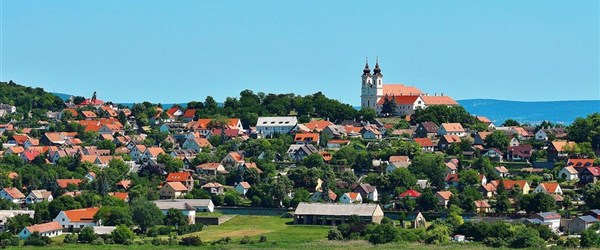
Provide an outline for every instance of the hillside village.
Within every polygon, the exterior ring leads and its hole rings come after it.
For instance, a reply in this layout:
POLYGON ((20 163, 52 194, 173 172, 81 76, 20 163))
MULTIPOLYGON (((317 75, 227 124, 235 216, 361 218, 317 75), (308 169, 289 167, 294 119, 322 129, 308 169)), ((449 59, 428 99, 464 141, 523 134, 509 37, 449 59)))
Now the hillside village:
MULTIPOLYGON (((306 97, 257 94, 247 90, 219 105, 210 96, 203 102, 191 102, 185 107, 177 105, 163 108, 160 104, 142 103, 128 107, 100 100, 95 93, 89 98, 73 97, 63 103, 54 99, 25 106, 13 98, 0 94, 0 175, 0 229, 7 231, 0 236, 3 246, 25 243, 42 245, 50 243, 47 238, 64 237, 64 243, 133 244, 142 235, 155 238, 151 244, 171 244, 157 236, 172 233, 182 236, 180 244, 194 244, 197 239, 184 235, 202 230, 203 224, 218 227, 209 218, 219 218, 228 212, 280 211, 298 224, 330 227, 329 240, 366 239, 376 244, 401 239, 412 232, 414 241, 426 243, 461 242, 479 242, 492 247, 587 246, 590 237, 600 242, 597 232, 600 215, 600 161, 595 157, 600 151, 600 113, 592 114, 565 127, 547 122, 540 124, 520 124, 512 119, 498 125, 484 117, 469 114, 448 96, 428 95, 410 87, 410 93, 399 91, 395 95, 363 96, 363 108, 358 111, 318 94, 306 97), (522 233, 529 241, 519 238, 522 233)), ((362 88, 370 88, 371 74, 366 64, 362 88)))

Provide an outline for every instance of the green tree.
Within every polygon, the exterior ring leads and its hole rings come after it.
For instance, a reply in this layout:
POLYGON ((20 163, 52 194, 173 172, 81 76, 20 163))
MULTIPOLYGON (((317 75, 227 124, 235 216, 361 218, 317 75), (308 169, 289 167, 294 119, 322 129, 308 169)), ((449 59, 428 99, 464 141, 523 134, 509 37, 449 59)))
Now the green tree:
POLYGON ((437 206, 438 200, 431 190, 428 189, 423 192, 420 197, 417 198, 417 201, 418 205, 422 211, 427 211, 434 210, 437 206))
POLYGON ((485 139, 486 147, 491 148, 506 149, 510 143, 510 139, 508 137, 504 132, 497 130, 489 134, 485 139))
POLYGON ((133 220, 131 212, 129 207, 110 206, 102 206, 99 210, 94 217, 95 222, 101 220, 104 225, 109 226, 114 226, 123 224, 129 226, 133 225, 133 220))
POLYGON ((390 97, 391 96, 385 95, 383 103, 381 113, 386 114, 396 115, 397 106, 396 101, 394 96, 390 97))
POLYGON ((446 172, 446 166, 441 155, 426 154, 417 156, 413 159, 411 164, 409 170, 419 178, 428 178, 431 182, 432 185, 441 188, 445 186, 445 182, 444 180, 446 172))
POLYGON ((427 230, 425 238, 425 242, 429 244, 438 244, 445 243, 449 242, 450 234, 451 233, 449 227, 442 223, 436 223, 429 227, 427 230))
POLYGON ((308 156, 303 159, 303 165, 309 168, 319 168, 323 166, 325 164, 323 158, 321 154, 316 153, 308 156))
POLYGON ((98 238, 98 236, 95 232, 92 226, 87 226, 83 228, 82 229, 78 235, 78 242, 85 243, 89 243, 98 238))
POLYGON ((504 121, 501 126, 506 127, 516 126, 520 126, 520 123, 517 121, 513 119, 508 119, 504 121))
POLYGON ((125 225, 119 225, 112 231, 111 236, 115 243, 119 244, 123 244, 127 242, 129 240, 133 240, 135 237, 135 235, 131 229, 125 225))
POLYGON ((393 224, 380 224, 375 227, 368 235, 368 239, 370 243, 377 244, 384 244, 386 243, 395 241, 399 239, 399 233, 397 229, 395 228, 393 224))
POLYGON ((152 203, 145 200, 136 200, 132 205, 133 222, 141 227, 139 228, 144 232, 149 228, 163 223, 163 215, 161 211, 152 203))
POLYGON ((416 185, 416 180, 417 180, 414 174, 410 172, 407 168, 398 168, 391 172, 388 177, 389 181, 389 186, 394 187, 399 187, 408 189, 416 185))
POLYGON ((498 195, 496 203, 494 209, 495 207, 495 211, 501 213, 507 213, 511 205, 507 195, 505 194, 500 194, 502 195, 498 195))
POLYGON ((48 209, 51 218, 55 218, 60 212, 60 211, 76 209, 82 208, 81 204, 74 199, 73 197, 69 196, 60 196, 60 197, 53 199, 49 204, 48 209))
POLYGON ((164 218, 164 225, 178 227, 182 226, 190 224, 189 223, 189 219, 179 210, 173 208, 168 210, 164 218))
POLYGON ((29 226, 32 224, 32 219, 26 214, 21 214, 7 219, 5 223, 5 229, 9 232, 14 234, 18 234, 24 227, 29 226))

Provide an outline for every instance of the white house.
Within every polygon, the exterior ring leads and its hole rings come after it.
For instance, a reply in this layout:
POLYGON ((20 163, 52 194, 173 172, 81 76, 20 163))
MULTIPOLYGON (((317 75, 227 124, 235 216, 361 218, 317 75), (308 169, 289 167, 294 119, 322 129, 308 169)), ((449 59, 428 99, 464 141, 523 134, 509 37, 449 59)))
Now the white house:
POLYGON ((404 116, 411 115, 418 109, 425 109, 425 102, 421 96, 417 95, 399 95, 397 96, 386 96, 380 99, 377 103, 377 113, 380 114, 382 113, 383 105, 385 103, 386 99, 391 102, 395 102, 396 106, 395 115, 400 116, 404 116))
POLYGON ((146 150, 146 146, 144 145, 135 145, 135 143, 133 141, 128 144, 128 147, 130 150, 129 155, 130 155, 132 160, 136 162, 139 161, 146 150), (130 149, 129 146, 129 145, 133 145, 130 149))
POLYGON ((290 132, 297 124, 297 117, 259 117, 257 121, 256 127, 256 131, 260 134, 265 136, 269 136, 275 133, 280 134, 286 134, 290 132))
POLYGON ((214 205, 210 199, 175 199, 171 200, 157 200, 152 202, 160 209, 163 214, 166 214, 169 209, 176 209, 181 211, 189 220, 189 224, 195 224, 196 212, 214 212, 214 205))
POLYGON ((235 188, 236 192, 240 194, 245 196, 248 191, 250 188, 251 187, 249 183, 247 182, 241 182, 237 184, 235 188))
POLYGON ((464 137, 466 135, 466 131, 465 130, 460 123, 442 123, 438 131, 438 135, 442 136, 445 135, 455 135, 460 137, 464 137))
POLYGON ((362 201, 363 201, 361 196, 360 193, 352 192, 348 192, 350 193, 345 193, 340 197, 339 202, 342 203, 348 204, 353 203, 362 203, 362 201))
POLYGON ((63 229, 59 223, 54 221, 52 222, 51 222, 40 224, 29 226, 24 228, 19 234, 19 238, 22 239, 26 239, 30 236, 35 232, 37 232, 42 236, 53 237, 57 236, 62 235, 62 231, 63 229))
POLYGON ((32 190, 26 198, 25 200, 26 204, 32 204, 47 201, 49 202, 53 200, 53 197, 51 192, 44 189, 40 190, 32 190))
POLYGON ((25 198, 25 195, 17 189, 13 187, 14 188, 4 188, 1 190, 0 191, 0 198, 8 200, 14 203, 22 203, 25 198))
POLYGON ((526 223, 539 224, 548 226, 552 231, 556 233, 559 232, 560 223, 561 219, 561 215, 559 213, 553 212, 543 212, 541 213, 537 213, 533 215, 533 216, 526 220, 526 223))
POLYGON ((542 192, 548 194, 557 194, 562 195, 563 193, 559 183, 553 182, 542 182, 544 183, 540 183, 534 190, 534 193, 537 193, 542 192))
POLYGON ((561 178, 566 180, 569 181, 575 180, 579 178, 578 176, 578 172, 574 167, 568 166, 567 167, 563 167, 559 172, 558 174, 558 178, 561 178))
POLYGON ((151 160, 156 160, 159 154, 165 154, 164 150, 160 147, 148 147, 142 155, 140 159, 144 162, 151 160))
POLYGON ((382 133, 378 130, 374 128, 370 127, 366 127, 362 129, 360 133, 361 133, 363 139, 372 140, 381 140, 382 138, 382 133))
POLYGON ((198 152, 201 152, 203 148, 211 148, 212 146, 209 141, 205 138, 187 138, 182 145, 182 148, 190 150, 194 150, 198 152))
POLYGON ((360 193, 362 198, 365 199, 365 198, 372 201, 378 201, 378 191, 376 187, 369 184, 360 184, 353 188, 353 192, 355 192, 360 193))
POLYGON ((94 217, 99 210, 99 207, 93 207, 91 208, 87 208, 61 211, 56 217, 53 221, 58 222, 64 229, 71 230, 76 229, 80 229, 86 226, 96 226, 101 224, 101 222, 95 222, 94 217))

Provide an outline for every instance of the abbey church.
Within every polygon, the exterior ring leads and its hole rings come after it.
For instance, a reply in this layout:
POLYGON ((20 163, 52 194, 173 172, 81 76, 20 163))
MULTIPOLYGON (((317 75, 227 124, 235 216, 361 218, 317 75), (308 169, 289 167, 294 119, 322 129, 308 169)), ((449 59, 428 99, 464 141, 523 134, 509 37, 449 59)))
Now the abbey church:
POLYGON ((362 78, 361 101, 361 107, 366 108, 370 108, 376 110, 378 114, 382 113, 383 105, 386 99, 390 102, 394 102, 396 107, 394 115, 402 116, 403 115, 411 115, 417 109, 422 109, 434 105, 439 105, 454 106, 459 104, 450 97, 442 94, 438 95, 430 95, 425 93, 413 86, 407 86, 403 84, 384 84, 383 77, 378 61, 377 61, 372 73, 367 62, 363 71, 362 78))

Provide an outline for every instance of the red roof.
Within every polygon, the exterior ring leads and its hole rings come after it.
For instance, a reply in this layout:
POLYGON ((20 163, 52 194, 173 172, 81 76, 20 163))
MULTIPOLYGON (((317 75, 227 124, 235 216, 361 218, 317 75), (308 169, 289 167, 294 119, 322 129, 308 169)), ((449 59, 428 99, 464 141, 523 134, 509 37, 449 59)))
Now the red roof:
POLYGON ((12 187, 13 188, 5 188, 2 190, 8 194, 8 195, 14 199, 20 199, 25 198, 25 195, 16 188, 12 187))
POLYGON ((67 188, 68 184, 73 184, 77 186, 83 181, 79 179, 58 179, 56 180, 59 186, 59 187, 63 188, 67 188))
POLYGON ((191 175, 189 173, 185 172, 180 172, 178 173, 169 173, 169 174, 166 179, 167 182, 179 182, 186 181, 191 178, 191 175))
POLYGON ((29 161, 33 161, 35 158, 41 154, 41 152, 34 150, 27 150, 23 152, 22 155, 24 157, 29 161))
POLYGON ((79 105, 100 105, 104 104, 104 101, 98 99, 94 100, 90 99, 86 99, 79 105))
POLYGON ((57 222, 53 221, 53 222, 44 223, 42 224, 38 224, 26 227, 27 231, 31 232, 29 233, 37 232, 42 233, 54 231, 62 230, 62 226, 57 222))
POLYGON ((447 175, 445 179, 446 182, 458 182, 459 180, 459 175, 457 174, 447 174, 447 175))
POLYGON ((317 133, 297 133, 295 136, 294 140, 298 142, 309 142, 307 141, 317 142, 319 139, 319 134, 317 133))
POLYGON ((401 96, 390 96, 384 97, 379 100, 377 104, 380 105, 382 105, 385 101, 386 98, 388 98, 388 100, 395 100, 396 104, 407 105, 411 105, 415 103, 419 97, 420 96, 410 95, 403 95, 401 96))
POLYGON ((187 109, 183 115, 181 116, 184 118, 188 118, 190 119, 195 117, 196 109, 187 109))
POLYGON ((88 208, 78 209, 63 211, 65 215, 69 220, 71 222, 92 222, 94 219, 95 214, 98 212, 99 208, 97 207, 91 207, 93 208, 88 208))
POLYGON ((414 138, 414 141, 422 147, 433 147, 434 145, 434 143, 428 138, 414 138))
POLYGON ((26 135, 22 134, 23 135, 16 134, 12 136, 13 140, 15 140, 16 141, 18 145, 23 145, 26 141, 30 139, 30 137, 26 135))
POLYGON ((112 192, 114 193, 109 193, 110 196, 113 196, 122 200, 125 201, 128 199, 128 193, 126 192, 112 192))
POLYGON ((589 167, 594 166, 594 159, 569 159, 567 162, 567 166, 580 167, 589 167))
POLYGON ((421 196, 421 193, 418 192, 412 189, 410 189, 400 194, 399 197, 404 198, 404 197, 417 198, 421 196))

